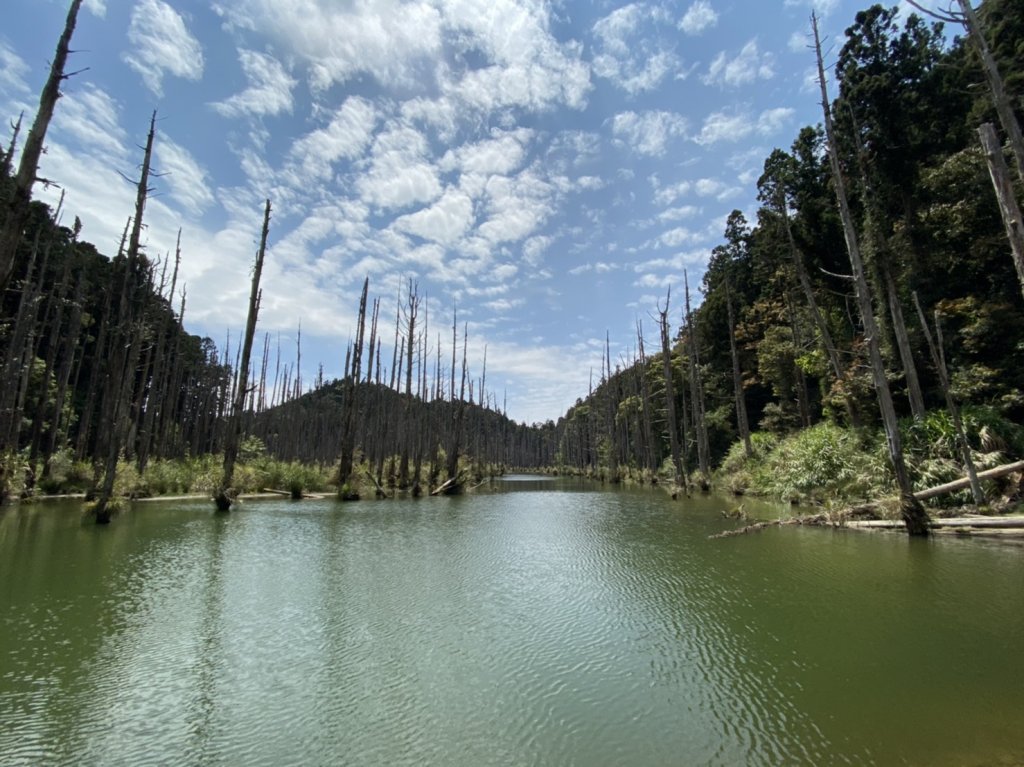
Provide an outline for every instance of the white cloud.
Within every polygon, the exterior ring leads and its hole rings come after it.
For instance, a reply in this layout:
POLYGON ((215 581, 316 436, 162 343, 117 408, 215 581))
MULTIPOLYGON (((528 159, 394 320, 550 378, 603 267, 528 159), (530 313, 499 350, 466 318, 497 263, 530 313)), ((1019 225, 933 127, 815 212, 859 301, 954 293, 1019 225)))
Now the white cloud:
POLYGON ((498 313, 505 313, 524 304, 524 299, 514 299, 502 298, 489 301, 484 303, 483 306, 491 311, 498 313))
POLYGON ((752 39, 746 43, 739 53, 730 60, 724 51, 720 52, 712 62, 706 75, 703 79, 706 84, 735 87, 759 80, 769 79, 774 76, 774 58, 771 53, 760 53, 756 39, 752 39))
POLYGON ((461 146, 454 150, 449 150, 439 163, 440 168, 446 171, 459 170, 464 173, 475 173, 483 175, 501 174, 506 175, 515 171, 521 166, 525 156, 525 148, 533 133, 525 128, 514 132, 500 134, 495 138, 461 146))
POLYGON ((756 131, 763 135, 769 135, 775 133, 791 121, 795 113, 793 108, 784 108, 780 107, 766 110, 761 113, 757 121, 756 131))
POLYGON ((105 0, 84 0, 84 7, 99 18, 105 17, 106 11, 106 5, 105 0))
POLYGON ((737 186, 732 186, 716 178, 701 178, 694 183, 693 187, 698 197, 713 197, 721 203, 739 194, 742 189, 737 186))
POLYGON ((200 215, 215 199, 210 187, 211 183, 206 172, 185 148, 163 136, 155 141, 156 168, 161 174, 161 181, 169 186, 172 198, 193 215, 200 215))
POLYGON ((715 196, 725 189, 726 185, 718 179, 702 178, 695 183, 695 190, 698 195, 702 197, 715 196))
POLYGON ((331 177, 333 164, 342 159, 355 159, 362 156, 370 142, 378 117, 377 111, 372 103, 358 96, 351 96, 334 113, 327 127, 315 130, 295 142, 289 152, 289 159, 296 164, 298 175, 292 181, 297 185, 313 180, 323 180, 331 177))
POLYGON ((541 111, 559 102, 580 109, 590 88, 589 69, 581 59, 581 45, 572 42, 560 43, 550 34, 550 11, 544 4, 525 4, 512 0, 414 0, 402 3, 369 3, 341 4, 327 0, 286 1, 282 0, 218 0, 213 8, 234 28, 261 32, 308 64, 311 84, 316 93, 366 74, 383 86, 439 91, 442 96, 485 111, 512 105, 541 111), (484 65, 472 67, 464 64, 467 57, 483 57, 484 65))
POLYGON ((494 176, 488 180, 485 188, 487 199, 486 210, 488 218, 477 230, 479 236, 492 244, 521 240, 532 234, 553 213, 553 199, 555 191, 549 183, 537 176, 534 171, 528 169, 515 177, 494 176))
POLYGON ((655 175, 650 178, 655 191, 654 196, 654 202, 659 205, 668 205, 679 197, 688 193, 692 187, 692 183, 687 180, 683 180, 676 183, 663 186, 659 178, 655 175))
POLYGON ((688 35, 698 35, 707 29, 716 25, 718 18, 718 14, 707 0, 697 0, 688 7, 678 26, 688 35))
POLYGON ((839 5, 839 0, 785 0, 784 7, 806 7, 813 8, 819 15, 824 16, 828 15, 834 11, 839 5))
POLYGON ((5 41, 0 41, 0 88, 13 93, 22 93, 30 91, 26 80, 30 68, 5 41))
POLYGON ((710 114, 706 117, 700 132, 694 139, 696 143, 706 146, 715 144, 724 141, 738 141, 748 136, 755 129, 749 116, 742 113, 735 113, 731 114, 723 111, 718 111, 710 114))
POLYGON ((668 50, 660 47, 656 38, 648 28, 651 24, 667 17, 664 11, 641 4, 634 3, 617 9, 594 24, 593 31, 597 43, 592 65, 595 74, 609 80, 630 94, 635 94, 655 89, 667 75, 679 68, 678 58, 668 50))
POLYGON ((612 132, 617 139, 625 143, 641 155, 656 156, 662 155, 666 150, 668 142, 673 138, 685 135, 687 123, 683 117, 675 113, 659 110, 638 113, 631 111, 616 114, 612 120, 612 132))
POLYGON ((701 213, 701 208, 691 205, 685 205, 667 209, 659 213, 657 217, 659 221, 675 221, 693 218, 701 213))
POLYGON ((219 113, 228 117, 235 117, 248 114, 255 115, 273 115, 292 111, 292 90, 296 82, 285 70, 281 63, 271 56, 260 52, 243 49, 238 50, 239 61, 249 83, 247 88, 223 101, 210 105, 219 113))
POLYGON ((188 30, 182 17, 169 5, 161 0, 140 0, 133 9, 128 34, 131 49, 123 54, 123 60, 140 74, 146 86, 157 96, 161 96, 164 73, 194 81, 202 78, 204 63, 202 50, 198 41, 188 30))
POLYGON ((451 245, 464 235, 473 222, 473 202, 466 194, 456 189, 449 188, 440 199, 431 206, 397 218, 393 225, 397 230, 431 240, 443 245, 451 245))
POLYGON ((736 142, 746 138, 756 131, 758 134, 766 136, 776 132, 793 119, 796 110, 786 107, 766 109, 755 119, 745 112, 730 113, 724 112, 714 112, 706 117, 700 133, 693 139, 696 143, 707 146, 726 141, 736 142))
POLYGON ((552 236, 539 235, 531 237, 524 242, 522 249, 524 260, 529 266, 536 266, 540 264, 543 259, 543 254, 550 246, 554 239, 552 236))
POLYGON ((430 202, 439 197, 442 191, 436 168, 427 160, 428 145, 424 136, 412 128, 401 126, 393 126, 376 137, 372 150, 372 160, 369 170, 356 181, 356 188, 367 203, 385 210, 408 207, 413 204, 430 202))
POLYGON ((676 248, 685 244, 691 244, 701 238, 701 235, 685 227, 676 227, 661 234, 656 241, 656 245, 663 247, 676 248))
POLYGON ((54 124, 63 136, 73 137, 88 150, 96 150, 113 161, 120 162, 127 158, 126 142, 128 138, 119 123, 119 107, 109 94, 92 84, 86 84, 81 91, 70 91, 61 100, 54 114, 54 124))
POLYGON ((367 73, 384 85, 412 84, 415 79, 417 65, 438 55, 442 46, 441 13, 433 3, 422 0, 395 5, 366 3, 342 5, 321 0, 308 0, 300 3, 281 0, 222 0, 213 7, 232 27, 263 32, 309 64, 311 85, 322 92, 334 84, 345 83, 361 73, 367 73))

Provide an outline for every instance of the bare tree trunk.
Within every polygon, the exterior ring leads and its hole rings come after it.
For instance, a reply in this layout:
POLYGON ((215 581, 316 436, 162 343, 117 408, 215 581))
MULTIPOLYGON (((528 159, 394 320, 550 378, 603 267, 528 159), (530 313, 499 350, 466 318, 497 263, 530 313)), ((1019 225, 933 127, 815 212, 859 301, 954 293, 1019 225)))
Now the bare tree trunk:
MULTIPOLYGON (((1016 117, 997 65, 988 45, 979 21, 969 0, 958 0, 963 16, 964 23, 970 37, 977 45, 982 63, 992 94, 995 107, 1001 124, 1008 137, 1013 154, 1019 179, 1024 182, 1024 137, 1019 123, 1016 117)), ((1017 221, 1019 226, 1020 222, 1019 215, 1017 221)))
POLYGON ((356 339, 351 355, 351 365, 347 362, 344 388, 341 445, 339 466, 338 495, 341 500, 356 500, 360 497, 355 490, 349 487, 349 481, 353 473, 355 436, 354 431, 354 422, 356 411, 356 401, 360 378, 368 287, 368 278, 365 277, 360 299, 356 339))
POLYGON ((232 487, 235 465, 237 459, 240 435, 240 424, 248 387, 251 352, 257 321, 261 297, 260 282, 269 232, 271 209, 271 202, 267 198, 259 250, 255 260, 248 309, 246 327, 241 352, 241 359, 236 371, 236 385, 229 415, 224 447, 223 476, 214 500, 217 511, 226 512, 230 510, 234 499, 234 492, 232 487))
POLYGON ((673 480, 676 486, 682 486, 688 494, 688 479, 681 458, 675 403, 675 397, 673 379, 671 368, 671 352, 668 317, 670 298, 670 287, 666 297, 665 309, 658 307, 663 363, 663 368, 666 404, 666 427, 669 433, 671 457, 674 473, 673 480))
POLYGON ((934 316, 937 340, 934 340, 915 291, 913 299, 940 383, 949 413, 955 429, 962 459, 968 476, 975 506, 984 506, 985 499, 973 460, 970 447, 962 421, 958 405, 952 395, 950 383, 942 345, 941 327, 937 309, 934 316))
POLYGON ((652 472, 656 471, 653 449, 653 437, 651 423, 651 409, 649 385, 647 378, 647 360, 645 352, 642 324, 638 318, 637 327, 639 362, 640 391, 642 414, 642 430, 644 446, 643 451, 645 468, 652 472))
POLYGON ((6 289, 14 269, 16 254, 29 213, 32 188, 37 178, 38 164, 43 151, 44 139, 60 93, 60 85, 66 76, 64 72, 72 38, 82 0, 72 0, 66 19, 64 30, 59 40, 47 80, 41 92, 38 111, 23 148, 10 199, 4 202, 4 219, 0 234, 0 296, 6 289))
POLYGON ((113 491, 118 458, 127 434, 127 410, 131 399, 134 371, 140 344, 141 328, 135 327, 134 303, 139 273, 140 241, 145 206, 150 189, 148 185, 155 134, 155 110, 151 119, 137 193, 133 224, 126 256, 125 271, 118 311, 118 321, 113 330, 115 337, 111 364, 107 379, 112 382, 109 435, 107 446, 104 479, 92 512, 98 525, 109 523, 111 516, 109 505, 113 491))
MULTIPOLYGON (((836 381, 841 382, 845 376, 845 367, 841 361, 838 350, 834 342, 825 319, 819 307, 805 266, 794 239, 786 205, 785 198, 781 197, 777 204, 784 223, 792 261, 802 290, 811 312, 812 318, 818 330, 836 381)), ((851 395, 847 394, 844 401, 850 425, 857 429, 860 425, 860 418, 851 395)))
POLYGON ((1024 224, 1004 160, 1002 149, 991 123, 984 123, 978 130, 1006 231, 1010 244, 1015 267, 1024 293, 1024 224))
POLYGON ((699 352, 696 337, 696 331, 690 306, 690 297, 686 272, 684 272, 686 325, 689 344, 689 373, 695 436, 697 444, 698 464, 701 477, 701 490, 707 492, 710 487, 710 471, 709 446, 706 426, 704 393, 699 364, 699 352))
POLYGON ((739 357, 736 341, 735 319, 730 287, 727 279, 725 285, 732 371, 735 404, 737 419, 737 428, 744 445, 745 454, 749 459, 753 454, 751 438, 739 357))
POLYGON ((0 177, 6 178, 10 175, 13 158, 17 145, 18 136, 19 136, 24 115, 22 111, 16 123, 12 124, 12 135, 8 147, 0 161, 0 177))
POLYGON ((887 439, 887 444, 901 500, 901 513, 909 535, 928 535, 930 520, 921 503, 914 497, 909 475, 905 464, 898 424, 881 352, 871 295, 857 237, 849 207, 835 143, 834 131, 828 97, 816 17, 812 12, 812 21, 822 106, 830 161, 838 205, 855 284, 857 301, 865 332, 875 388, 887 439))
POLYGON ((923 396, 900 299, 890 270, 888 257, 885 253, 880 259, 881 276, 884 283, 894 334, 906 381, 908 398, 914 420, 923 420, 926 410, 923 396))
POLYGON ((407 304, 405 311, 406 338, 406 360, 405 395, 403 399, 403 418, 404 432, 400 449, 399 480, 399 487, 404 489, 410 486, 409 470, 410 450, 414 437, 411 432, 412 399, 412 384, 416 321, 420 304, 418 293, 418 286, 410 279, 408 287, 407 304))

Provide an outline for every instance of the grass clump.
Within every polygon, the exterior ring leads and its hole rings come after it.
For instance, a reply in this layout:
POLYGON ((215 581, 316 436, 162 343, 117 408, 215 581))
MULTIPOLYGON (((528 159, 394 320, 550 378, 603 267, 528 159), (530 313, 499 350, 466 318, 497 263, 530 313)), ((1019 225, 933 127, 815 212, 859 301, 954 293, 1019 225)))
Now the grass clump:
POLYGON ((885 453, 884 443, 875 435, 842 428, 830 422, 823 422, 781 438, 762 433, 752 435, 753 456, 747 458, 742 443, 732 445, 719 471, 720 485, 732 491, 769 496, 800 503, 822 503, 834 501, 851 501, 875 497, 892 492, 892 475, 885 453))

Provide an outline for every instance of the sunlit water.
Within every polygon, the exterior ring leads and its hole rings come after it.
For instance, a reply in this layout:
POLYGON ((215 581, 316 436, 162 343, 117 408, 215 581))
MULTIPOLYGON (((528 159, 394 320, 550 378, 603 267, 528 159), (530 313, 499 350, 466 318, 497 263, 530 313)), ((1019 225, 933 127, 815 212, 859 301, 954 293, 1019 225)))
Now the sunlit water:
POLYGON ((660 491, 608 491, 560 480, 499 483, 502 492, 451 498, 341 504, 330 501, 251 501, 229 515, 214 515, 210 503, 141 503, 106 528, 81 523, 75 504, 45 504, 0 510, 0 765, 116 765, 179 764, 499 765, 1024 764, 1024 548, 959 540, 910 541, 902 536, 786 527, 715 541, 707 535, 732 525, 718 513, 735 502, 717 498, 672 502, 660 491))

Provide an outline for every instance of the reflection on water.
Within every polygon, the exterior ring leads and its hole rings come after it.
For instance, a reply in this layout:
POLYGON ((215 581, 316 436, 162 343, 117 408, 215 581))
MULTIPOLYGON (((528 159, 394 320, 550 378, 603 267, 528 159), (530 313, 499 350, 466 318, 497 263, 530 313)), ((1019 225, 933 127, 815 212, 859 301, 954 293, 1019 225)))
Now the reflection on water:
POLYGON ((140 505, 106 529, 81 523, 74 505, 39 505, 0 511, 0 592, 4 611, 0 642, 0 762, 7 764, 436 764, 440 765, 787 764, 1012 764, 1024 761, 1018 723, 1024 720, 1024 560, 1021 550, 960 541, 929 541, 789 527, 721 541, 706 537, 726 524, 719 512, 732 502, 711 498, 672 503, 659 491, 604 490, 569 479, 506 476, 485 495, 355 504, 260 502, 217 516, 204 503, 140 505))

